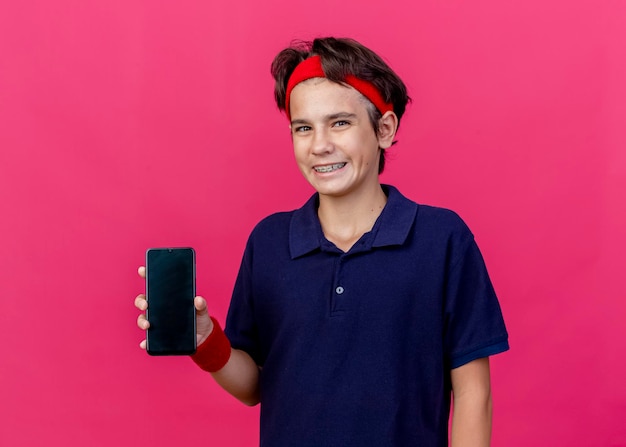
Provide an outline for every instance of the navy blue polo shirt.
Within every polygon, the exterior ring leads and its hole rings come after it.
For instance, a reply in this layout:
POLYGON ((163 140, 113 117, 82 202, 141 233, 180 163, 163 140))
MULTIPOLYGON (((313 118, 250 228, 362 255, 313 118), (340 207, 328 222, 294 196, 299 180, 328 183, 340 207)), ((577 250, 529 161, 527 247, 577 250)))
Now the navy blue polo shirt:
POLYGON ((453 211, 416 204, 403 196, 392 186, 383 186, 389 200, 374 226, 346 254, 324 237, 317 215, 318 198, 315 194, 300 210, 270 215, 255 227, 247 244, 227 317, 226 332, 233 346, 248 352, 262 369, 260 380, 261 404, 261 446, 275 447, 370 446, 447 446, 451 383, 450 370, 473 360, 508 350, 508 337, 498 302, 473 234, 453 211))

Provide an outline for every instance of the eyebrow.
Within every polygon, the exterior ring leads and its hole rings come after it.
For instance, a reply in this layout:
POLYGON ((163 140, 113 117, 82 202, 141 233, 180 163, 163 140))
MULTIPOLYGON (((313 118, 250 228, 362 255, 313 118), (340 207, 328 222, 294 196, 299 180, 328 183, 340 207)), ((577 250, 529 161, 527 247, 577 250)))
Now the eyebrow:
MULTIPOLYGON (((342 112, 336 113, 324 116, 324 121, 332 121, 338 119, 346 119, 348 118, 353 119, 357 117, 356 113, 342 112)), ((310 122, 304 119, 295 119, 291 121, 291 125, 306 124, 310 122)))

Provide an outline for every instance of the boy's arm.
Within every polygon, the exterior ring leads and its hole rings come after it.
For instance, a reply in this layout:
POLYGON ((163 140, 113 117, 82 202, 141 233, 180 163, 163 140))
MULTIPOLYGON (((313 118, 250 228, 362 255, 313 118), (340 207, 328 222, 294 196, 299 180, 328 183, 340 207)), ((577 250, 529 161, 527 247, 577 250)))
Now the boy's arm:
POLYGON ((232 349, 230 357, 228 361, 224 367, 218 371, 211 374, 215 381, 226 391, 245 404, 252 406, 260 403, 259 388, 259 368, 252 358, 244 351, 236 349, 232 349))
POLYGON ((490 445, 492 414, 492 406, 490 380, 489 358, 485 357, 468 363, 452 370, 451 375, 453 394, 453 411, 451 441, 451 447, 486 447, 490 445))
POLYGON ((198 351, 192 358, 202 368, 210 372, 216 382, 226 391, 246 405, 254 406, 260 402, 259 383, 259 367, 249 354, 242 350, 232 348, 221 328, 215 325, 213 320, 209 317, 206 300, 197 296, 195 301, 196 311, 196 319, 198 331, 198 351), (206 360, 212 363, 211 354, 221 356, 220 348, 225 345, 231 352, 227 362, 218 370, 204 368, 206 360), (216 342, 220 347, 217 352, 210 350, 201 352, 201 345, 209 343, 214 331, 221 342, 216 342))

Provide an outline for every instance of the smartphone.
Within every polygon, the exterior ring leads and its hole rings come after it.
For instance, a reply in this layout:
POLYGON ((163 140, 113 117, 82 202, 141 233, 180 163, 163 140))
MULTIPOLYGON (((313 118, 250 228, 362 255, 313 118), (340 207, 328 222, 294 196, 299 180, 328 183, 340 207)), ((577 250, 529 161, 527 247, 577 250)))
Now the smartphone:
POLYGON ((196 294, 195 251, 191 248, 151 248, 146 251, 146 294, 148 305, 146 315, 150 325, 147 331, 147 352, 151 355, 188 355, 196 352, 196 324, 194 298, 196 294))

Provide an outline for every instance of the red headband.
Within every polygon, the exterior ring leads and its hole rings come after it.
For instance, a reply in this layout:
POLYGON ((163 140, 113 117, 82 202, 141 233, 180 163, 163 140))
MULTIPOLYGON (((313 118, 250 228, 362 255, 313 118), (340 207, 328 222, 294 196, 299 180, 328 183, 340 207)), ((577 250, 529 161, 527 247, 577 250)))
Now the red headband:
MULTIPOLYGON (((288 118, 290 119, 289 107, 291 92, 296 85, 308 79, 319 77, 325 78, 326 76, 323 70, 320 56, 316 55, 304 60, 296 66, 288 81, 286 93, 285 108, 288 118)), ((393 105, 384 101, 379 91, 371 82, 358 78, 353 75, 347 75, 344 82, 358 91, 374 104, 379 111, 383 114, 389 111, 393 111, 393 105)))

